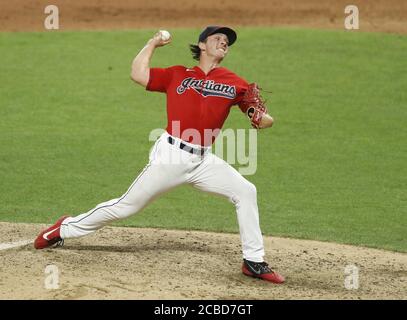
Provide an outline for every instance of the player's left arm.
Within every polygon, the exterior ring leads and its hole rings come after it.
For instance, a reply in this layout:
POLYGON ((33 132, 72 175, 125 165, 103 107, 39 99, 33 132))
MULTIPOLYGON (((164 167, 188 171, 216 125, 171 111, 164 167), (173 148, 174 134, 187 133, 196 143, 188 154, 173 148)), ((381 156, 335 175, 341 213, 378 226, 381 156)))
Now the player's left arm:
POLYGON ((259 129, 263 129, 271 127, 274 122, 273 116, 269 115, 267 108, 263 99, 260 94, 260 90, 259 86, 255 83, 251 83, 246 85, 245 91, 240 100, 239 105, 240 109, 247 115, 251 123, 252 127, 259 129))
POLYGON ((268 113, 264 113, 260 121, 259 128, 259 129, 263 129, 267 128, 272 127, 274 122, 274 118, 270 115, 268 113))

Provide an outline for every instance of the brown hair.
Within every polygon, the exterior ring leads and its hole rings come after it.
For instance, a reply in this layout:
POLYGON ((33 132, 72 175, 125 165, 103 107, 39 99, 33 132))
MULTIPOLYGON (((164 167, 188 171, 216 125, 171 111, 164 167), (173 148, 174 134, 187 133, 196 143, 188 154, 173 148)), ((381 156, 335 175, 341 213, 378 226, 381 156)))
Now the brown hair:
POLYGON ((200 59, 201 50, 198 45, 190 44, 189 47, 192 54, 193 59, 197 60, 198 62, 200 59))

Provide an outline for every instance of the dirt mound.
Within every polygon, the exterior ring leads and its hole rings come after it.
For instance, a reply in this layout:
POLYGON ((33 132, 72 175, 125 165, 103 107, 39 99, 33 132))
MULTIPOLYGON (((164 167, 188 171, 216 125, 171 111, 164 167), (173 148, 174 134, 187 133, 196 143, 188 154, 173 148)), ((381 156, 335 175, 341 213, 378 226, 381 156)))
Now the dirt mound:
MULTIPOLYGON (((1 263, 0 299, 263 299, 407 299, 407 254, 328 243, 270 237, 265 237, 266 257, 274 268, 286 276, 287 282, 282 285, 275 285, 247 277, 240 273, 241 256, 239 235, 155 229, 107 227, 90 236, 79 239, 67 240, 64 247, 55 249, 34 250, 31 244, 15 248, 0 250, 1 263), (347 290, 344 285, 345 277, 344 269, 348 264, 359 267, 359 289, 347 290), (44 273, 47 265, 55 265, 59 271, 59 289, 45 289, 45 280, 48 275, 44 273)), ((43 229, 45 225, 0 223, 0 244, 33 238, 43 229)))
MULTIPOLYGON (((60 13, 60 30, 95 29, 172 28, 177 27, 195 27, 199 28, 211 24, 220 24, 236 26, 291 26, 336 29, 344 29, 345 7, 350 4, 348 0, 304 0, 300 1, 290 0, 256 0, 237 3, 235 0, 210 0, 202 1, 174 0, 170 1, 164 0, 149 1, 119 0, 112 1, 108 0, 54 0, 51 4, 57 5, 60 13)), ((407 33, 407 2, 403 0, 355 0, 350 3, 358 6, 360 19, 360 31, 374 31, 407 33)), ((16 0, 12 1, 1 1, 0 6, 0 31, 44 31, 44 8, 50 4, 48 0, 16 0)))

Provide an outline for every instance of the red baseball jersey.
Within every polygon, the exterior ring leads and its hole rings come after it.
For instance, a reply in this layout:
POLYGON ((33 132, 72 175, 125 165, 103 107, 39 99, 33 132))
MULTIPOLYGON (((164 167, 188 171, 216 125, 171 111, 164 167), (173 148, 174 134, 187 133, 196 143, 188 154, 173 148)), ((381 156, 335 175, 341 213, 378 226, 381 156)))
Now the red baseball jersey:
MULTIPOLYGON (((196 144, 207 146, 212 144, 223 125, 233 105, 239 104, 248 86, 248 82, 238 76, 224 67, 218 67, 211 70, 207 75, 197 66, 191 68, 187 68, 183 66, 175 66, 167 68, 151 68, 149 81, 146 87, 147 90, 152 91, 165 92, 167 96, 167 117, 168 121, 166 129, 168 133, 185 141, 196 144)), ((240 108, 243 112, 247 111, 240 108)))

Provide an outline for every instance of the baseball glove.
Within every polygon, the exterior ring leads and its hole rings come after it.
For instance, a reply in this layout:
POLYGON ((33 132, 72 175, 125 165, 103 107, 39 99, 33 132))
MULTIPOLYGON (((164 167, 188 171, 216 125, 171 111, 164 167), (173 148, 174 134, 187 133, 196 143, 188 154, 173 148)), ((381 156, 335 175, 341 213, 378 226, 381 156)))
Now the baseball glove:
POLYGON ((258 129, 262 118, 264 114, 268 112, 266 107, 265 102, 260 95, 260 89, 256 83, 250 83, 244 95, 240 105, 243 107, 243 110, 246 110, 246 113, 249 118, 251 122, 252 127, 258 129))

